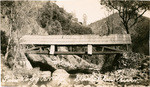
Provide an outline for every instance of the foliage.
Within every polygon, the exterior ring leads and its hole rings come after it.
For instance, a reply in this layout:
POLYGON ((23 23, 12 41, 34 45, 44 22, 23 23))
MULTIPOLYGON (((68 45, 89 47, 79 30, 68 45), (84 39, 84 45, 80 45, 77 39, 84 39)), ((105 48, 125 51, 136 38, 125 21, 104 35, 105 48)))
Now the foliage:
POLYGON ((1 14, 4 15, 10 16, 11 11, 12 13, 11 8, 13 8, 15 4, 15 2, 13 1, 2 1, 1 4, 1 14))
POLYGON ((106 6, 107 7, 111 9, 114 9, 118 11, 119 15, 122 20, 123 21, 121 21, 125 28, 127 33, 129 34, 129 29, 135 25, 140 17, 148 10, 150 6, 150 2, 148 1, 140 1, 136 0, 132 1, 126 0, 128 1, 124 0, 120 1, 114 0, 101 0, 101 4, 106 6), (132 24, 129 24, 130 21, 132 21, 132 24))
POLYGON ((79 23, 72 23, 70 27, 69 25, 69 28, 71 33, 69 34, 82 34, 80 35, 85 34, 92 34, 92 32, 90 28, 88 27, 83 26, 78 24, 79 23))
POLYGON ((126 69, 120 69, 113 72, 109 72, 105 74, 103 80, 107 82, 113 82, 124 83, 131 82, 135 82, 139 79, 132 79, 137 76, 138 73, 140 73, 140 71, 136 69, 128 69, 124 68, 126 69))
POLYGON ((134 28, 136 29, 134 30, 135 29, 131 29, 132 31, 131 30, 132 34, 131 32, 132 36, 131 34, 132 42, 132 48, 133 52, 140 53, 147 55, 149 55, 149 20, 150 22, 149 18, 145 17, 142 17, 139 19, 143 21, 140 21, 136 24, 134 28))
POLYGON ((37 21, 41 26, 43 28, 49 33, 47 34, 91 34, 92 32, 90 28, 82 26, 82 25, 76 22, 73 22, 72 19, 73 18, 71 14, 66 12, 63 8, 58 7, 56 4, 51 2, 47 2, 45 6, 44 4, 44 7, 39 10, 39 15, 37 21))
MULTIPOLYGON (((27 34, 28 31, 32 31, 32 29, 39 29, 34 25, 36 25, 36 21, 32 21, 35 19, 36 15, 35 16, 36 12, 34 11, 36 11, 34 6, 33 5, 32 6, 33 2, 29 3, 28 1, 24 2, 20 1, 2 1, 1 4, 2 2, 1 9, 1 14, 8 19, 6 19, 9 23, 9 27, 5 30, 9 30, 6 32, 9 33, 8 38, 7 53, 6 51, 5 58, 7 58, 7 56, 10 51, 10 49, 17 50, 19 49, 19 42, 18 44, 19 39, 22 35, 27 34), (13 42, 14 44, 10 43, 13 42), (32 26, 30 25, 31 23, 32 25, 32 26), (14 48, 15 47, 17 48, 14 48)), ((13 56, 14 58, 17 54, 17 51, 15 51, 13 55, 15 56, 13 56)), ((5 25, 4 25, 2 26, 7 26, 5 25)))
POLYGON ((146 59, 147 57, 145 55, 137 53, 129 52, 124 52, 122 58, 121 58, 117 61, 119 61, 119 68, 132 68, 137 69, 141 67, 142 61, 146 59))
POLYGON ((122 69, 121 69, 111 72, 104 73, 106 74, 103 76, 103 81, 108 82, 114 82, 120 84, 124 84, 128 85, 135 84, 138 86, 137 84, 148 86, 149 84, 149 77, 148 79, 149 75, 147 74, 146 74, 142 71, 137 69, 126 68, 122 69))

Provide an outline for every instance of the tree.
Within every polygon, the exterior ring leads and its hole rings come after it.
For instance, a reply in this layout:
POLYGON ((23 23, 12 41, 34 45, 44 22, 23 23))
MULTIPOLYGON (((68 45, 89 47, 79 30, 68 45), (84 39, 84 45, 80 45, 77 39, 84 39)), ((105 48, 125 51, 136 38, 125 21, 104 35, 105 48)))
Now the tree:
POLYGON ((83 14, 83 25, 86 26, 87 24, 87 15, 85 14, 83 14))
POLYGON ((12 14, 13 8, 15 4, 13 1, 7 1, 9 2, 5 1, 2 1, 1 4, 1 13, 2 15, 6 15, 9 19, 8 22, 9 20, 9 29, 8 33, 9 31, 8 39, 7 43, 5 44, 7 44, 5 54, 5 60, 7 60, 8 55, 10 51, 10 46, 12 39, 12 25, 11 25, 13 21, 12 18, 13 20, 12 16, 14 16, 12 14))
MULTIPOLYGON (((79 24, 77 20, 72 21, 74 20, 72 19, 78 19, 74 17, 76 16, 75 15, 72 11, 72 15, 71 13, 67 13, 64 9, 59 7, 57 4, 50 2, 46 3, 45 4, 43 7, 44 8, 39 9, 40 11, 39 10, 39 15, 37 21, 41 27, 45 29, 48 33, 50 35, 55 34, 59 35, 57 34, 63 34, 67 35, 74 34, 91 34, 92 32, 93 31, 89 28, 85 26, 79 24)), ((86 17, 85 20, 86 22, 86 17)))
POLYGON ((24 2, 20 1, 14 2, 16 1, 2 1, 1 4, 1 14, 8 18, 8 20, 7 20, 9 24, 9 30, 7 32, 9 33, 8 38, 7 46, 5 56, 6 61, 8 59, 8 55, 11 54, 12 54, 14 55, 12 55, 15 59, 18 54, 19 48, 20 50, 19 42, 19 38, 20 38, 22 33, 26 33, 24 32, 21 33, 21 29, 23 29, 23 28, 26 24, 27 23, 33 23, 31 22, 27 19, 31 18, 30 16, 32 15, 30 14, 34 12, 34 11, 31 12, 31 10, 29 6, 31 6, 32 5, 28 4, 30 2, 24 2), (16 50, 15 51, 13 54, 12 51, 12 50, 16 50), (28 6, 24 6, 24 5, 28 5, 28 6))
POLYGON ((6 36, 6 32, 1 30, 0 29, 1 35, 1 52, 4 56, 6 54, 6 50, 8 41, 8 37, 6 36))
POLYGON ((139 18, 143 16, 144 13, 148 10, 149 10, 150 6, 150 2, 149 1, 145 1, 131 0, 132 1, 126 0, 119 0, 121 1, 115 0, 101 0, 100 4, 103 5, 104 5, 110 9, 113 10, 113 9, 117 10, 119 15, 122 20, 123 21, 121 21, 124 26, 125 29, 128 35, 130 33, 129 30, 131 28, 138 22, 139 18))

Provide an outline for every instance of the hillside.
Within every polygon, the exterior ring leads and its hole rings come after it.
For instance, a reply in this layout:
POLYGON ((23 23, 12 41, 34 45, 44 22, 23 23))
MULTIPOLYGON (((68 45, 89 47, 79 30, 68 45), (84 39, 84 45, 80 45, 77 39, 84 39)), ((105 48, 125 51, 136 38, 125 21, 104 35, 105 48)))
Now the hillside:
MULTIPOLYGON (((132 50, 135 52, 143 53, 147 55, 150 53, 148 53, 149 51, 149 42, 148 44, 149 38, 148 40, 149 36, 149 23, 150 19, 146 17, 141 17, 136 25, 132 27, 129 31, 131 35, 132 41, 132 50)), ((114 14, 113 14, 108 17, 103 19, 90 24, 89 26, 95 34, 103 35, 114 34, 122 34, 126 33, 124 28, 121 22, 121 19, 117 13, 116 13, 114 14)))

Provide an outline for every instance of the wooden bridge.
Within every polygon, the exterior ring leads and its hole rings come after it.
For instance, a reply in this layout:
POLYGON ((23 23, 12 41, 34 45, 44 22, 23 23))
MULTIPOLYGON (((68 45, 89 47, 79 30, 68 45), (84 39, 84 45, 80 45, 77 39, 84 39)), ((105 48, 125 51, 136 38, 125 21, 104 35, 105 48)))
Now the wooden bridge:
POLYGON ((57 54, 64 55, 72 55, 87 54, 91 55, 96 54, 109 54, 122 53, 122 51, 120 50, 114 49, 106 46, 111 46, 126 45, 131 44, 131 38, 129 34, 112 34, 107 36, 91 35, 50 35, 46 36, 32 35, 27 35, 23 36, 20 40, 20 44, 25 45, 40 45, 40 50, 34 50, 39 48, 34 47, 27 51, 27 53, 35 53, 50 54, 54 54, 59 55, 57 54), (57 46, 87 46, 87 52, 58 52, 57 50, 57 46), (100 46, 102 47, 102 51, 97 52, 93 52, 92 46, 100 46), (42 46, 50 47, 46 50, 45 48, 43 49, 42 49, 42 46), (104 51, 104 49, 108 49, 111 51, 104 51))

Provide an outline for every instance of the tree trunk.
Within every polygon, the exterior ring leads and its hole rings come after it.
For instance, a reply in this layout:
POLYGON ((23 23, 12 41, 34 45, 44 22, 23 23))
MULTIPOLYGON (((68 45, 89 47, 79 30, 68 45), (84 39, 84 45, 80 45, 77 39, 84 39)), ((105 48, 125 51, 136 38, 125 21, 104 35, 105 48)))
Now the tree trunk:
POLYGON ((118 63, 119 57, 120 59, 122 55, 120 54, 116 54, 115 58, 114 59, 112 64, 112 68, 116 70, 118 67, 119 69, 119 61, 118 63))
POLYGON ((126 50, 129 52, 133 51, 132 50, 132 48, 130 44, 127 44, 126 46, 126 50))
MULTIPOLYGON (((9 30, 9 35, 7 47, 6 49, 5 60, 7 60, 9 52, 10 44, 12 38, 11 33, 12 35, 12 23, 9 19, 9 23, 10 27, 9 30)), ((11 9, 11 18, 12 16, 12 7, 11 9)))
POLYGON ((128 23, 124 22, 124 24, 127 34, 129 34, 129 30, 128 23))
POLYGON ((126 30, 127 34, 129 34, 129 31, 127 27, 126 30))
POLYGON ((7 60, 9 52, 10 44, 12 37, 11 36, 12 30, 12 26, 11 24, 9 31, 9 37, 7 46, 5 56, 5 60, 7 60))

